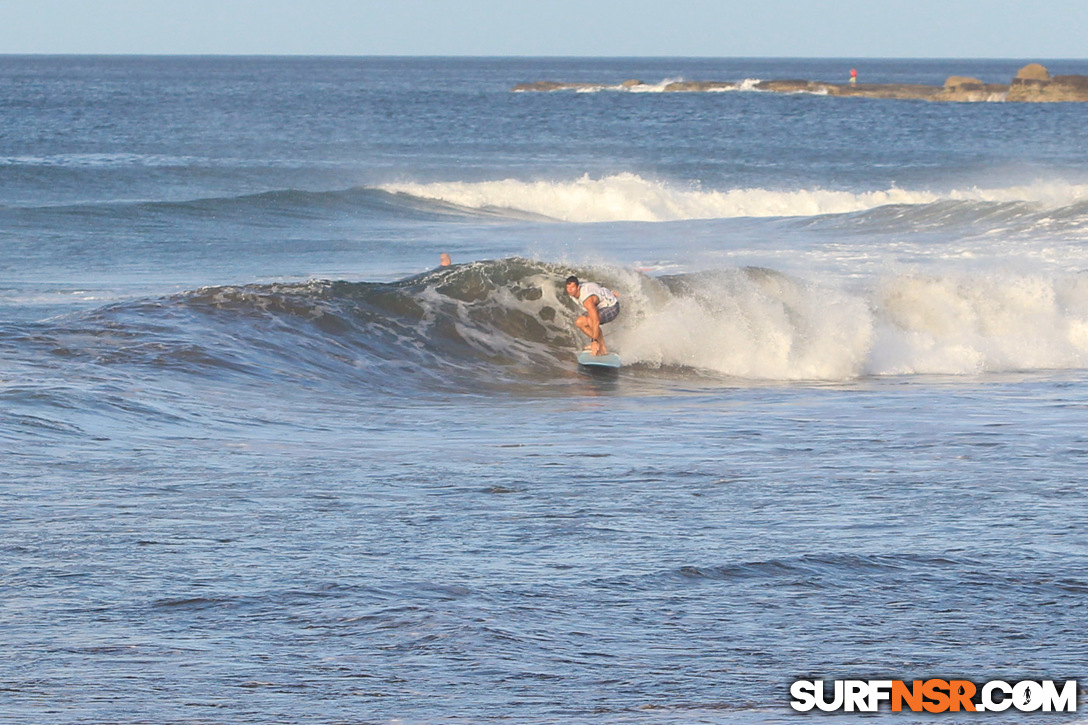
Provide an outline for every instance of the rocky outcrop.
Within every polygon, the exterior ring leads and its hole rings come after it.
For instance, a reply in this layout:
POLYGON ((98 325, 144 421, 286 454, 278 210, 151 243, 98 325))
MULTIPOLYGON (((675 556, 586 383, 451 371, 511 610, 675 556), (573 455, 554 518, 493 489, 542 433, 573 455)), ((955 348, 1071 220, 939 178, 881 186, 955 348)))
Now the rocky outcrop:
POLYGON ((666 92, 707 92, 714 91, 729 90, 737 88, 737 83, 720 82, 676 81, 668 84, 662 89, 666 92))
POLYGON ((834 84, 829 87, 829 95, 848 97, 858 97, 884 99, 915 100, 933 100, 940 90, 936 87, 914 84, 860 84, 834 84))
POLYGON ((950 76, 946 80, 940 92, 934 96, 934 100, 961 102, 989 102, 1005 100, 1009 89, 1009 85, 987 84, 976 78, 961 76, 950 76))
POLYGON ((1062 75, 1051 77, 1045 67, 1039 64, 1030 64, 1020 69, 1010 87, 1007 100, 1018 102, 1088 102, 1088 76, 1074 75, 1062 75))
POLYGON ((754 86, 754 90, 784 93, 811 93, 815 94, 826 95, 830 93, 830 84, 805 80, 773 80, 771 81, 761 81, 754 86))
MULTIPOLYGON (((987 84, 976 78, 961 76, 949 76, 941 87, 912 84, 842 84, 805 80, 774 80, 742 83, 719 81, 680 81, 669 83, 660 89, 665 92, 705 92, 729 90, 751 90, 779 93, 810 94, 843 97, 960 102, 1088 102, 1088 76, 1062 75, 1052 77, 1042 64, 1033 63, 1021 68, 1010 84, 987 84)), ((626 80, 618 86, 595 83, 561 83, 550 81, 518 84, 513 91, 597 90, 606 88, 632 90, 645 85, 641 80, 626 80)))
POLYGON ((1018 72, 1016 78, 1018 80, 1043 81, 1050 81, 1050 76, 1048 70, 1042 65, 1035 62, 1021 68, 1018 72))
POLYGON ((947 90, 968 87, 982 86, 984 85, 982 81, 978 79, 970 77, 958 76, 953 75, 947 78, 943 87, 947 90))
POLYGON ((596 88, 601 84, 585 83, 566 83, 551 81, 538 81, 536 82, 517 84, 512 90, 516 92, 547 92, 563 90, 576 90, 582 88, 596 88))
POLYGON ((822 95, 845 97, 857 97, 891 99, 916 99, 929 100, 941 90, 936 87, 913 84, 840 84, 795 80, 786 80, 782 81, 763 81, 756 84, 755 89, 765 91, 784 93, 808 93, 822 95))

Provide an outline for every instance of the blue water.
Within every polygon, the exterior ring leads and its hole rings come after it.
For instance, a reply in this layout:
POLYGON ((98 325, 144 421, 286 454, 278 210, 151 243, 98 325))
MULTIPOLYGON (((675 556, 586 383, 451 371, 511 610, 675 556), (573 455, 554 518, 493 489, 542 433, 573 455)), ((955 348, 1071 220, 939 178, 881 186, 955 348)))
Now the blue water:
MULTIPOLYGON (((625 80, 843 79, 853 66, 865 82, 939 83, 953 74, 1006 83, 1027 60, 137 58, 0 56, 0 384, 0 720, 14 722, 794 722, 788 685, 797 678, 1086 679, 1082 642, 1088 597, 1085 474, 1088 458, 1088 139, 1081 104, 948 104, 757 93, 639 93, 610 89, 625 80), (589 375, 573 363, 582 338, 561 282, 572 272, 616 289, 624 311, 604 332, 625 363, 619 375, 589 375), (539 80, 601 82, 599 92, 511 93, 514 84, 539 80)), ((1088 73, 1085 61, 1044 61, 1052 74, 1088 73)), ((1007 712, 986 722, 1019 722, 1031 716, 1007 712)), ((935 720, 883 712, 898 723, 935 720)))

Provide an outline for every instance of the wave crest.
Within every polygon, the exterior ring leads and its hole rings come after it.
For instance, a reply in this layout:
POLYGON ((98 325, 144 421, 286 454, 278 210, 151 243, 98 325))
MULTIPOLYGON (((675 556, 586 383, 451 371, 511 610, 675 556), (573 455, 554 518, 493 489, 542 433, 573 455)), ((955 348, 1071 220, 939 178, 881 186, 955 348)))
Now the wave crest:
POLYGON ((803 217, 860 212, 891 205, 916 206, 948 202, 981 203, 1033 203, 1056 209, 1088 200, 1088 185, 1048 182, 988 189, 974 187, 941 192, 895 188, 858 192, 814 188, 779 191, 761 188, 706 190, 697 187, 681 188, 671 184, 645 179, 634 173, 622 173, 595 179, 587 175, 573 181, 524 181, 513 179, 476 182, 392 183, 379 186, 379 190, 411 198, 450 204, 455 207, 493 213, 498 210, 533 215, 570 223, 630 221, 655 222, 746 217, 803 217))
POLYGON ((764 268, 745 268, 656 277, 618 268, 579 269, 551 263, 513 258, 460 264, 391 283, 313 281, 309 283, 212 287, 161 299, 122 303, 42 323, 6 342, 89 364, 159 369, 208 377, 239 375, 262 381, 323 382, 395 392, 410 387, 481 392, 499 387, 528 385, 535 390, 573 378, 573 353, 586 342, 572 324, 579 310, 563 289, 563 279, 571 272, 618 290, 624 306, 620 319, 606 328, 610 348, 620 353, 630 374, 686 378, 693 375, 753 381, 847 381, 868 376, 999 372, 1088 368, 1088 274, 1035 275, 1007 273, 895 275, 864 289, 816 283, 764 268))

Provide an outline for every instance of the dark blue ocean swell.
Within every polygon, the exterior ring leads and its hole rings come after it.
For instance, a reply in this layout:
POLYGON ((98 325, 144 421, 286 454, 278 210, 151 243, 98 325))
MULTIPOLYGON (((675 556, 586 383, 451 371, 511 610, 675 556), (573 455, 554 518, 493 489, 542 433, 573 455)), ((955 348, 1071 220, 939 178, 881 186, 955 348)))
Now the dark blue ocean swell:
POLYGON ((214 382, 330 388, 402 395, 408 391, 443 390, 480 391, 495 383, 541 381, 570 373, 566 359, 575 345, 569 300, 556 294, 567 268, 520 258, 453 266, 393 283, 319 281, 207 288, 163 298, 118 303, 41 322, 12 325, 3 332, 5 354, 26 364, 68 369, 73 378, 85 375, 92 379, 120 374, 170 380, 193 377, 214 382))
POLYGON ((34 319, 66 312, 65 303, 87 301, 80 305, 93 310, 95 299, 138 298, 162 289, 178 291, 206 286, 245 285, 257 280, 303 280, 312 278, 396 280, 437 264, 440 252, 451 252, 459 263, 477 257, 481 248, 480 225, 511 218, 493 212, 461 209, 439 202, 407 198, 374 189, 350 188, 333 191, 281 190, 250 195, 194 198, 177 201, 106 201, 53 205, 0 207, 0 241, 7 253, 0 261, 7 283, 2 291, 14 319, 34 319), (431 229, 421 238, 421 226, 431 229))
MULTIPOLYGON (((350 189, 319 191, 292 189, 269 191, 251 195, 173 200, 106 200, 44 206, 10 205, 0 209, 7 226, 28 228, 48 224, 63 224, 68 218, 83 223, 104 222, 146 224, 214 219, 222 223, 246 222, 273 226, 289 221, 317 219, 327 221, 346 216, 369 219, 389 218, 422 221, 446 220, 455 221, 459 217, 470 217, 475 221, 496 215, 495 211, 466 208, 452 204, 360 187, 350 189)), ((515 209, 506 213, 512 218, 517 218, 515 209)))
POLYGON ((1063 238, 1079 238, 1088 226, 1088 202, 1078 201, 1057 206, 1027 201, 999 202, 952 200, 943 200, 934 203, 914 205, 891 204, 860 212, 799 218, 786 220, 790 225, 800 229, 811 229, 830 234, 850 234, 896 235, 909 228, 912 234, 930 235, 936 240, 945 240, 951 237, 971 237, 988 235, 1004 235, 998 238, 1028 237, 1042 233, 1063 238))
POLYGON ((209 288, 186 296, 185 305, 218 323, 233 325, 239 322, 264 334, 264 344, 253 345, 282 359, 284 367, 297 365, 315 373, 331 365, 330 376, 361 366, 351 378, 363 377, 370 386, 396 388, 402 376, 440 379, 449 374, 462 385, 471 380, 478 384, 498 370, 554 375, 561 354, 570 348, 573 341, 568 311, 553 307, 562 268, 521 258, 461 265, 424 274, 395 283, 315 282, 306 285, 238 288, 209 288), (277 336, 295 337, 288 343, 276 343, 277 336))

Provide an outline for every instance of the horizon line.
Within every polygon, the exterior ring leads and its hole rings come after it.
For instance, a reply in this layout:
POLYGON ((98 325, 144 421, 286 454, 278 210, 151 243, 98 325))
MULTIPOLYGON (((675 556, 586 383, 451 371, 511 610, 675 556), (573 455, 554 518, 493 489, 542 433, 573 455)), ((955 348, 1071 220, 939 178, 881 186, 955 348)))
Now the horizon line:
POLYGON ((1088 61, 1088 58, 1020 56, 881 56, 849 55, 780 56, 772 55, 682 55, 661 54, 641 55, 581 55, 573 54, 551 55, 519 54, 515 55, 463 54, 401 54, 387 53, 365 54, 333 53, 271 53, 197 52, 193 53, 103 52, 10 52, 0 51, 0 57, 27 57, 184 58, 276 58, 413 59, 522 59, 561 60, 565 59, 636 60, 660 59, 713 60, 898 60, 946 61, 969 60, 1050 61, 1088 61))

